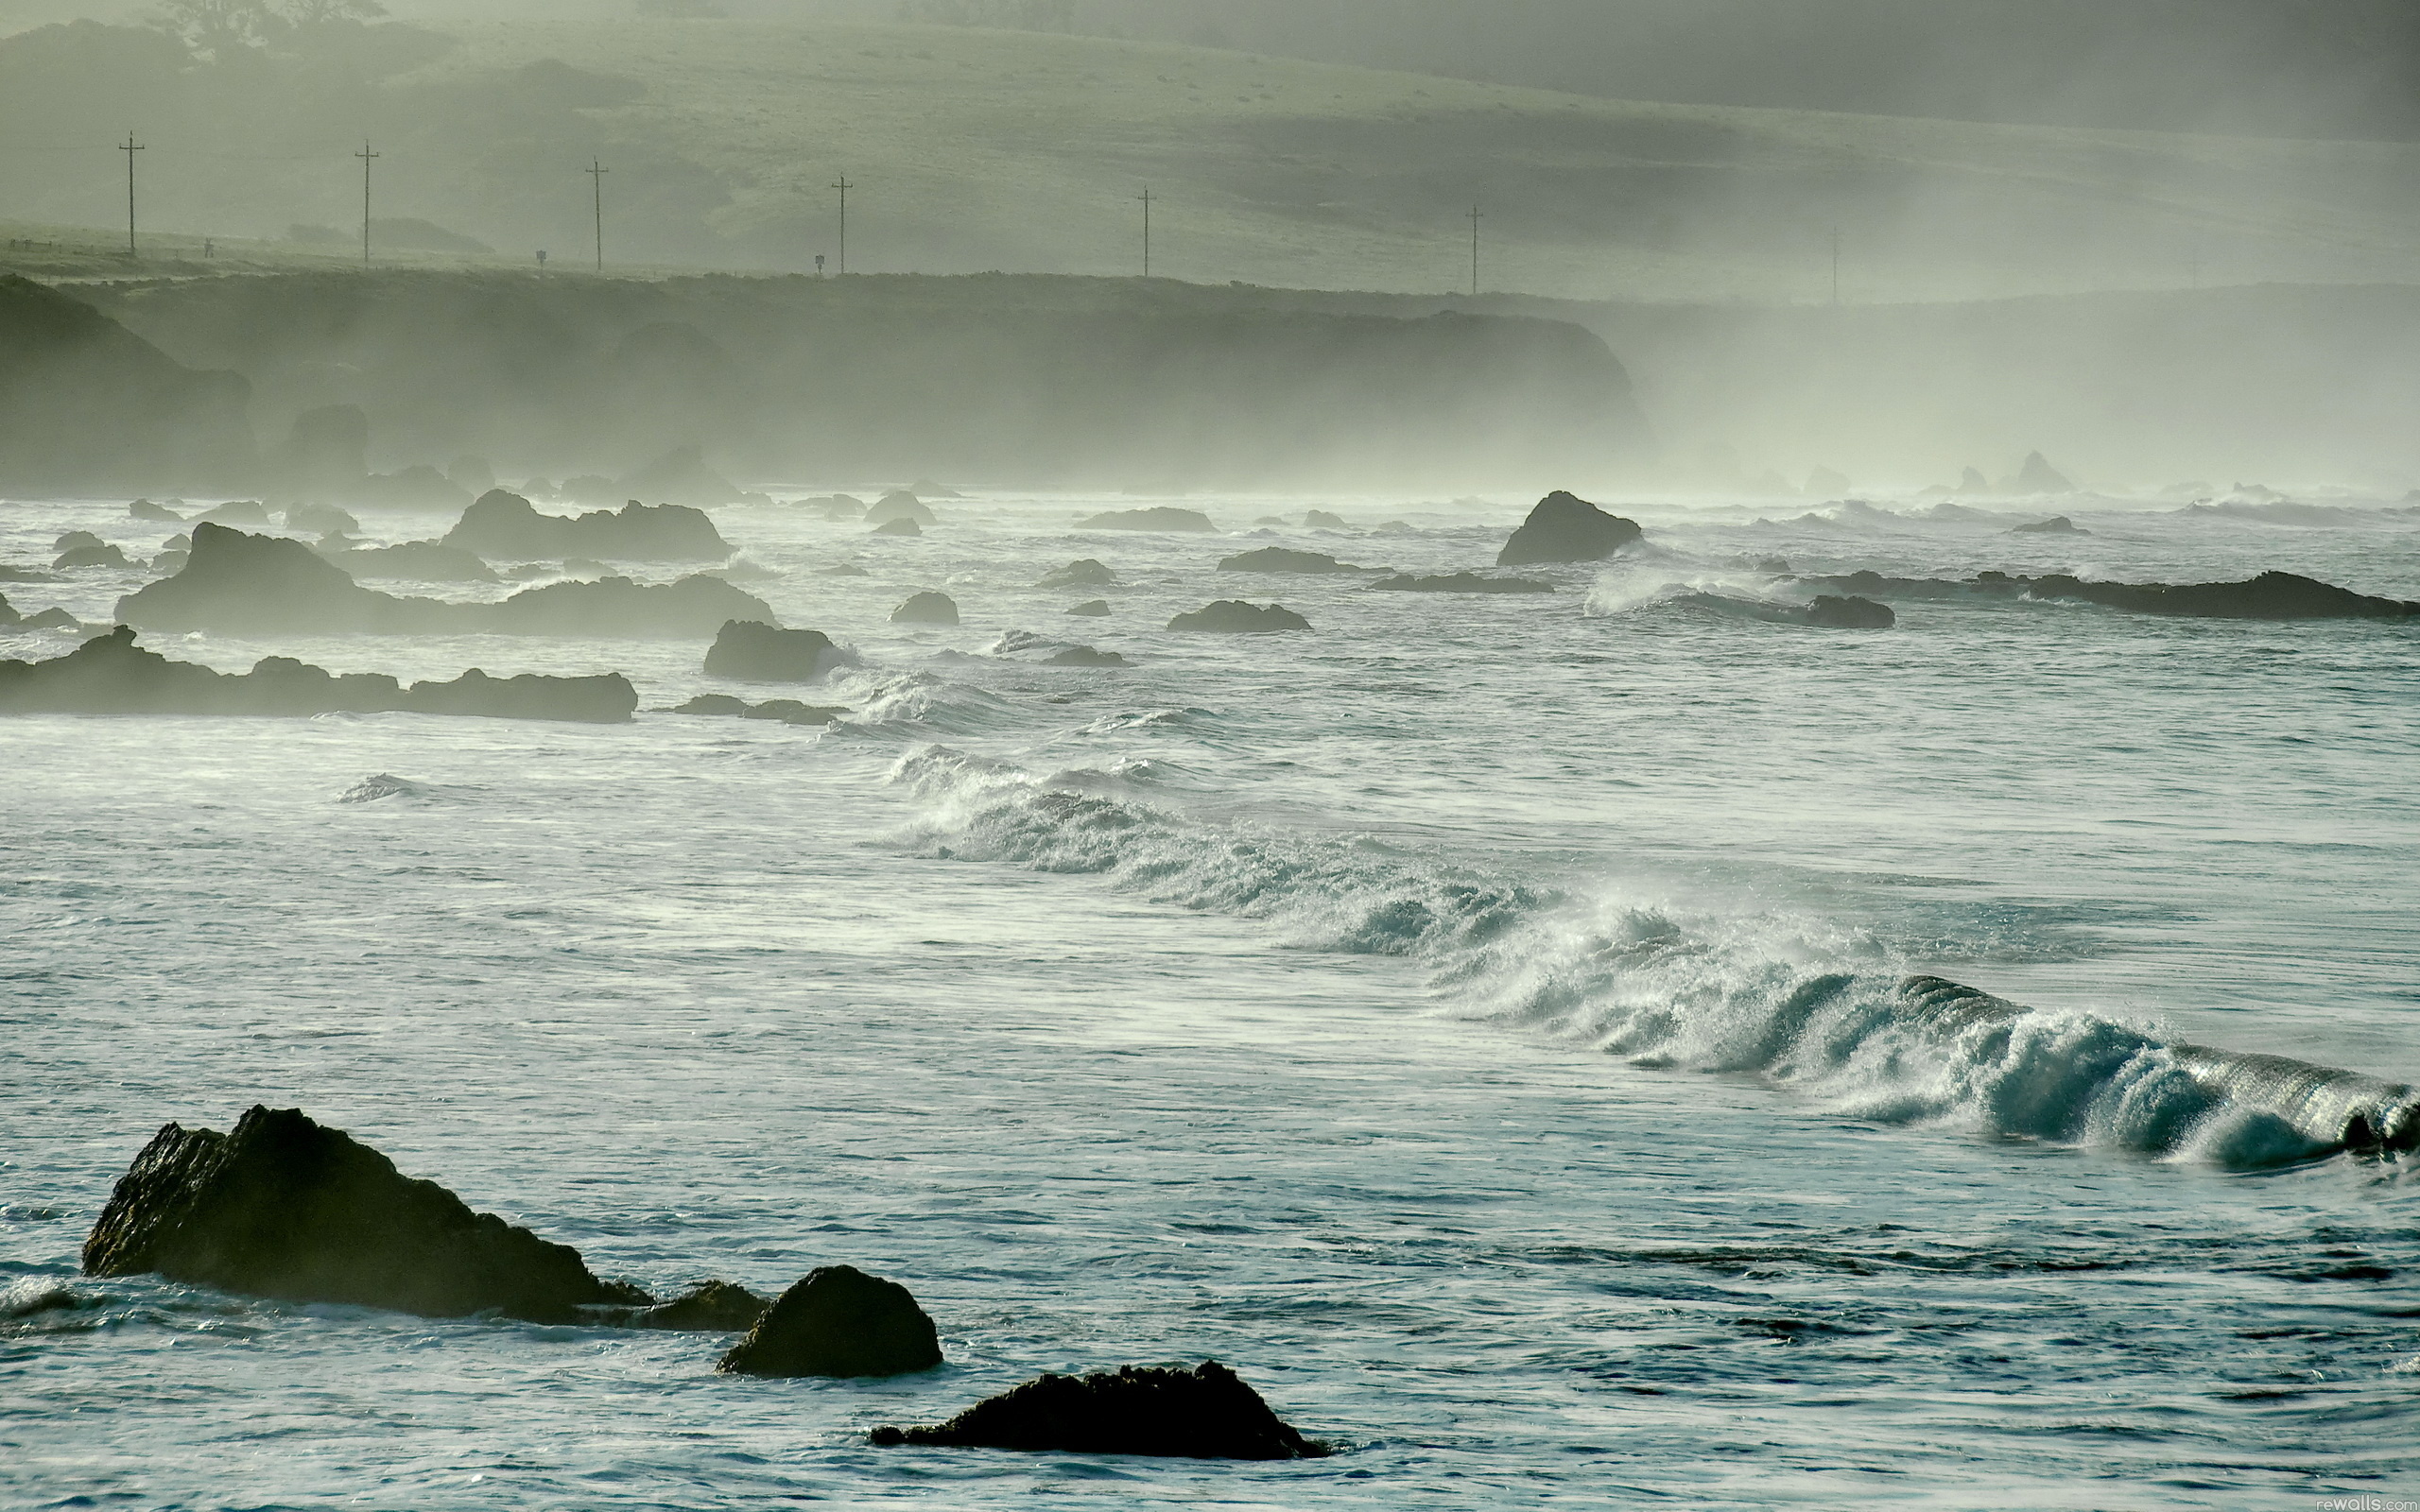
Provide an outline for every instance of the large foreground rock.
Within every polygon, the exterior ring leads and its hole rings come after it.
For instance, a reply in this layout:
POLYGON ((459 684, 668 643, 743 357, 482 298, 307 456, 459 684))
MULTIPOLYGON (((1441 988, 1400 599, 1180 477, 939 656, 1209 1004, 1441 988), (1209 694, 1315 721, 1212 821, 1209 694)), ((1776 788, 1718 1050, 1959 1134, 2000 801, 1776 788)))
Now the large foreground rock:
POLYGON ((1643 531, 1634 522, 1610 513, 1565 491, 1556 491, 1539 503, 1499 553, 1497 566, 1585 562, 1604 559, 1642 539, 1643 531))
POLYGON ((846 662, 848 657, 822 633, 809 629, 786 629, 759 622, 735 620, 723 624, 705 658, 702 669, 707 675, 749 681, 799 682, 817 680, 846 662))
POLYGON ((0 660, 0 713, 55 713, 109 715, 212 715, 307 716, 331 713, 410 712, 433 714, 603 723, 626 722, 636 709, 636 692, 620 674, 573 678, 528 675, 497 679, 474 667, 450 682, 422 681, 406 688, 386 674, 333 675, 319 667, 283 657, 262 658, 248 674, 225 675, 204 666, 175 662, 135 644, 133 629, 123 625, 60 658, 37 662, 0 660))
POLYGON ((1076 527, 1080 530, 1104 530, 1113 529, 1161 532, 1215 533, 1218 526, 1201 511, 1173 507, 1155 507, 1100 513, 1079 522, 1076 527))
POLYGON ((878 1427, 869 1437, 873 1444, 1258 1460, 1324 1457, 1332 1451, 1284 1422, 1251 1387, 1225 1366, 1209 1360, 1194 1370, 1133 1367, 1079 1378, 1048 1374, 977 1404, 937 1427, 878 1427))
POLYGON ((578 558, 643 560, 717 560, 729 557, 732 550, 704 511, 677 505, 648 506, 633 500, 617 511, 598 510, 569 518, 540 513, 525 497, 494 489, 470 506, 441 543, 491 559, 513 559, 578 558))
POLYGON ((1196 610, 1179 613, 1167 622, 1169 630, 1203 633, 1267 633, 1310 629, 1309 622, 1299 614, 1277 604, 1262 606, 1237 600, 1220 600, 1196 610))
POLYGON ((385 1156, 299 1112, 254 1106, 225 1134, 169 1124, 143 1149, 119 1183, 83 1246, 83 1269, 96 1278, 155 1272, 175 1280, 299 1302, 352 1303, 441 1317, 492 1311, 536 1321, 577 1321, 584 1305, 648 1305, 646 1293, 593 1276, 577 1251, 471 1209, 442 1186, 404 1177, 385 1156))
POLYGON ((943 1361, 933 1322, 905 1287, 847 1265, 820 1267, 790 1288, 717 1365, 721 1371, 763 1376, 881 1377, 929 1369, 943 1361))

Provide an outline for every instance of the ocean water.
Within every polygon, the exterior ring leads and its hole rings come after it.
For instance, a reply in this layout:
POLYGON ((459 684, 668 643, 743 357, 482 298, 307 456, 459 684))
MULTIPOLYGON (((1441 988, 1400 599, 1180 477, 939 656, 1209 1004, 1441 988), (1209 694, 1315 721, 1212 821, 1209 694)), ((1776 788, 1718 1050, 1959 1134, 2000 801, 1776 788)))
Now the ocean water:
MULTIPOLYGON (((716 511, 782 617, 849 644, 861 663, 802 696, 853 711, 826 730, 652 713, 717 684, 692 642, 148 637, 156 650, 233 670, 267 653, 408 676, 624 670, 650 711, 615 729, 394 715, 304 720, 9 718, 0 736, 0 1504, 46 1507, 1428 1506, 2290 1506, 2334 1495, 2420 1498, 2420 1190, 2411 1160, 2319 1154, 2351 1110, 2408 1106, 2420 1060, 2420 626, 2167 621, 2032 602, 1906 604, 1887 633, 1774 626, 1683 599, 1778 595, 1774 558, 1802 572, 2044 572, 2191 582, 2280 568, 2420 599, 2420 514, 2390 508, 2068 507, 2089 537, 2008 536, 2021 513, 1612 503, 1649 525, 1650 549, 1614 567, 1533 569, 1559 592, 1527 598, 1373 593, 1363 578, 1222 575, 1220 556, 1271 543, 1427 573, 1486 564, 1529 501, 1196 497, 1220 536, 1077 532, 1081 514, 1150 501, 1002 494, 936 504, 943 524, 911 541, 765 506, 716 511), (78 1247, 119 1172, 163 1122, 223 1127, 253 1102, 298 1108, 656 1292, 717 1276, 773 1293, 819 1263, 852 1263, 908 1283, 937 1319, 950 1363, 927 1375, 860 1384, 717 1377, 719 1341, 283 1304, 77 1272, 78 1247), (1336 1457, 1250 1466, 866 1448, 873 1424, 937 1420, 1037 1372, 1221 1359, 1336 1457), (1177 636, 1166 618, 1220 596, 1288 604, 1315 628, 1282 636, 1177 636), (1931 973, 2031 1009, 1962 1018, 1899 983, 1931 973), (959 628, 894 627, 889 610, 928 587, 958 599, 959 628), (1082 557, 1112 566, 1117 588, 1040 591, 1043 573, 1082 557), (1070 643, 1124 652, 1131 670, 1044 665, 1070 643), (2342 1069, 2318 1079, 2190 1046, 2342 1069)), ((0 508, 0 560, 33 562, 69 527, 147 551, 172 531, 93 500, 0 508)), ((0 593, 98 620, 140 575, 93 572, 0 593)), ((72 636, 0 632, 0 656, 57 655, 72 636)), ((435 535, 442 520, 369 518, 375 538, 435 535)))

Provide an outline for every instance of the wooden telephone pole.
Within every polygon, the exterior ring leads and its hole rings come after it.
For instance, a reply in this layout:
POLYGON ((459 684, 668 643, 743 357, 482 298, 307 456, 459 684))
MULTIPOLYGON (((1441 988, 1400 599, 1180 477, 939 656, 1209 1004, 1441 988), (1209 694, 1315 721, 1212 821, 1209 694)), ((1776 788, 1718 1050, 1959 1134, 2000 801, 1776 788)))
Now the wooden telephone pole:
POLYGON ((133 133, 130 132, 127 142, 117 148, 127 154, 128 191, 128 248, 130 260, 137 255, 136 237, 135 153, 147 148, 137 142, 133 133))
POLYGON ((372 163, 382 155, 372 151, 369 140, 365 139, 363 150, 354 155, 364 163, 364 203, 362 243, 364 266, 371 264, 371 183, 372 163))
POLYGON ((601 167, 601 160, 593 159, 591 170, 582 170, 591 176, 593 180, 596 245, 596 270, 602 273, 602 235, 601 178, 608 170, 601 167))
POLYGON ((1471 295, 1475 298, 1478 295, 1480 284, 1480 223, 1483 217, 1480 210, 1476 204, 1466 216, 1472 223, 1471 249, 1471 295))
POLYGON ((1151 206, 1156 198, 1148 186, 1139 197, 1143 214, 1143 276, 1147 281, 1151 275, 1151 206))
POLYGON ((846 248, 847 210, 847 194, 852 185, 843 173, 831 186, 838 192, 838 233, 837 266, 837 273, 842 277, 847 273, 846 248))

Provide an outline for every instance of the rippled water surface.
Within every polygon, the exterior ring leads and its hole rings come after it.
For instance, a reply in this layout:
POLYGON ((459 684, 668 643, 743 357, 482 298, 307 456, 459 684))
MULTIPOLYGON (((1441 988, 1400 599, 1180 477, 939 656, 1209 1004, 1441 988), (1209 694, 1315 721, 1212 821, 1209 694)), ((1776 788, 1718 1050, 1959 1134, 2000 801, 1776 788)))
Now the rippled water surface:
MULTIPOLYGON (((2420 1197, 2408 1160, 2322 1154, 2311 1110, 2194 1079, 2176 1045, 2283 1055, 2394 1084, 2420 1081, 2420 626, 2169 621, 2035 602, 1902 604, 1893 631, 1832 632, 1727 616, 1676 596, 1784 594, 1773 567, 1961 576, 1981 568, 2191 582, 2280 568, 2420 599, 2420 514, 2077 513, 2089 537, 2009 537, 2020 516, 1635 507, 1651 550, 1611 569, 1545 569, 1555 594, 1477 598, 1371 593, 1366 578, 1222 575, 1219 557, 1268 543, 1428 573, 1486 564, 1521 509, 1318 498, 1198 499, 1223 536, 1078 533, 1080 514, 1145 501, 1004 496, 947 502, 923 540, 879 539, 778 506, 717 511, 782 617, 854 645, 863 664, 804 696, 853 710, 828 731, 653 713, 718 684, 693 642, 147 637, 156 650, 233 669, 268 653, 407 676, 624 670, 649 712, 614 729, 396 715, 304 720, 9 718, 0 741, 0 1503, 31 1506, 732 1507, 768 1503, 1441 1507, 1634 1504, 2243 1507, 2343 1493, 2420 1498, 2420 1197), (297 1107, 658 1292, 716 1275, 774 1292, 819 1263, 849 1262, 908 1282, 938 1320, 950 1364, 930 1375, 856 1384, 717 1377, 715 1338, 409 1318, 78 1275, 79 1243, 125 1163, 163 1122, 223 1127, 252 1102, 297 1107), (1229 1362, 1336 1458, 1249 1466, 865 1448, 873 1424, 936 1420, 1034 1373, 1207 1357, 1229 1362), (1896 984, 1933 972, 2039 1010, 1959 1033, 1929 1029, 1896 984), (1312 633, 1228 639, 1166 633, 1169 614, 1229 595, 1294 607, 1312 633), (959 600, 959 628, 891 626, 890 608, 927 587, 959 600), (1043 573, 1081 557, 1110 564, 1117 588, 1039 591, 1043 573), (1124 652, 1127 671, 1043 665, 1068 643, 1124 652)), ((68 527, 156 550, 117 501, 5 506, 0 560, 31 563, 68 527)), ((98 621, 141 575, 87 571, 0 592, 98 621)), ((0 656, 58 655, 71 635, 0 632, 0 656)), ((372 536, 435 535, 444 522, 384 517, 372 536)))

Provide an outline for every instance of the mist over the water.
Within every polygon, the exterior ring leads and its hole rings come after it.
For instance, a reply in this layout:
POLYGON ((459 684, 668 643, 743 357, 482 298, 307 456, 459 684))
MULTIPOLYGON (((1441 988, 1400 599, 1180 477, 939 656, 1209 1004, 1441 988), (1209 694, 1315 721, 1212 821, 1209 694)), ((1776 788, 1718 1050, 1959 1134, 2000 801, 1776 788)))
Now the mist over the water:
POLYGON ((2420 1489, 2420 10, 2392 0, 0 0, 0 1506, 1031 1507, 1039 1497, 1308 1508, 2406 1505, 2420 1489))

